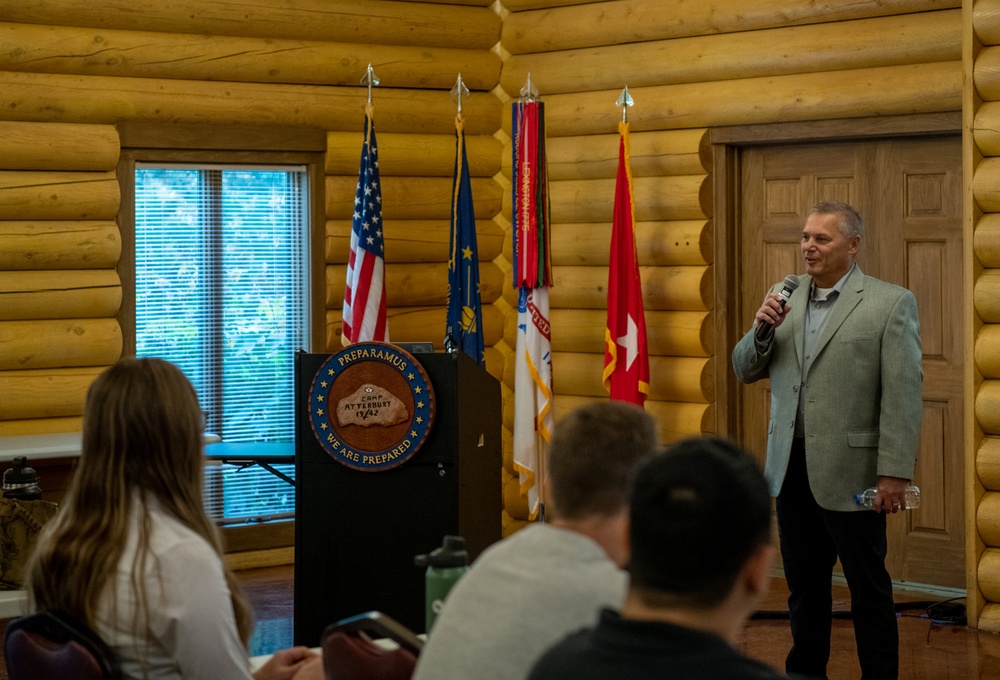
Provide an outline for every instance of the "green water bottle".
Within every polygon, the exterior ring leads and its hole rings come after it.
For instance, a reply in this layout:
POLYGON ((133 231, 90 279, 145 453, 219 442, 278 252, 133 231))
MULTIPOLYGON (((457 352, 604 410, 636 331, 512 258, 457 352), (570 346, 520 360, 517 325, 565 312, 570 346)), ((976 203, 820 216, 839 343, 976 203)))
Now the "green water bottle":
POLYGON ((415 556, 415 564, 420 567, 426 567, 425 585, 426 589, 426 602, 425 619, 426 631, 429 635, 439 613, 450 590, 468 570, 468 554, 465 548, 464 537, 445 535, 442 546, 425 555, 415 556))

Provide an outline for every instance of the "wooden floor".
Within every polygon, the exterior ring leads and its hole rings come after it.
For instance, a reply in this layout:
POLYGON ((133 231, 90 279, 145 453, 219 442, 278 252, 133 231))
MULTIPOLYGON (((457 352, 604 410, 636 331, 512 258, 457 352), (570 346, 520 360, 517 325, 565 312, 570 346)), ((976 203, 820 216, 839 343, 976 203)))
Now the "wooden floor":
MULTIPOLYGON (((901 603, 934 600, 925 594, 908 592, 896 595, 902 609, 899 620, 900 638, 900 680, 969 680, 975 678, 1000 678, 1000 636, 988 633, 979 633, 964 626, 934 623, 927 616, 925 608, 908 609, 901 603)), ((251 655, 271 653, 292 643, 292 567, 276 567, 239 572, 257 616, 258 626, 251 643, 251 655)), ((745 653, 781 669, 790 643, 788 620, 780 618, 766 618, 749 622, 741 645, 745 653)), ((833 653, 828 671, 831 680, 855 679, 861 676, 856 657, 851 620, 838 618, 834 620, 833 653)), ((783 579, 775 578, 768 599, 760 608, 770 616, 778 616, 787 611, 785 604, 787 593, 783 579)), ((834 586, 834 610, 845 611, 850 607, 846 587, 834 586)), ((7 680, 5 665, 0 662, 0 680, 7 680)))
MULTIPOLYGON (((900 641, 900 680, 969 680, 975 678, 1000 678, 1000 635, 981 633, 963 626, 934 623, 927 616, 925 607, 906 609, 905 602, 939 601, 923 593, 898 593, 896 599, 901 611, 899 619, 900 641)), ((258 629, 252 642, 252 654, 263 654, 291 644, 292 567, 282 567, 240 572, 258 616, 258 629)), ((741 647, 745 653, 781 669, 790 644, 790 634, 787 619, 768 618, 749 621, 741 647)), ((838 618, 834 622, 832 659, 828 671, 831 680, 855 679, 860 677, 851 620, 838 618)), ((787 592, 783 579, 775 577, 768 600, 760 608, 769 616, 788 612, 785 603, 787 592)), ((849 611, 849 597, 846 587, 834 586, 834 608, 838 611, 849 611)))

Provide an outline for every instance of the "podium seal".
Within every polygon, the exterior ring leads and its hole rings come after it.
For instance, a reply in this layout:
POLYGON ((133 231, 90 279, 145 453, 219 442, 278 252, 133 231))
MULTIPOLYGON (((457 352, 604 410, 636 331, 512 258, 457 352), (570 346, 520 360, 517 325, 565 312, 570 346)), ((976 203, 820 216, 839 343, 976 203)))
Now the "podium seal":
POLYGON ((333 459, 353 469, 364 471, 383 471, 399 466, 415 454, 425 442, 434 420, 435 404, 432 385, 422 366, 406 351, 388 343, 369 342, 352 345, 329 357, 318 370, 309 390, 309 419, 313 432, 321 446, 333 459))

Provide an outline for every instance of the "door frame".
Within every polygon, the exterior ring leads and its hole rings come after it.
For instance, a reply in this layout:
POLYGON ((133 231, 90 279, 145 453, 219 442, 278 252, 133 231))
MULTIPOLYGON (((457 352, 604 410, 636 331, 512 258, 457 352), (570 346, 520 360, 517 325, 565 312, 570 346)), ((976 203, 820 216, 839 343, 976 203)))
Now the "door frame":
POLYGON ((953 112, 740 126, 711 128, 708 140, 712 177, 713 215, 714 353, 716 357, 715 386, 715 434, 742 442, 742 394, 729 367, 732 349, 745 332, 748 319, 738 318, 739 283, 742 279, 737 239, 741 204, 741 163, 743 147, 773 144, 870 140, 882 138, 917 137, 951 133, 960 134, 962 130, 962 113, 958 110, 953 112))

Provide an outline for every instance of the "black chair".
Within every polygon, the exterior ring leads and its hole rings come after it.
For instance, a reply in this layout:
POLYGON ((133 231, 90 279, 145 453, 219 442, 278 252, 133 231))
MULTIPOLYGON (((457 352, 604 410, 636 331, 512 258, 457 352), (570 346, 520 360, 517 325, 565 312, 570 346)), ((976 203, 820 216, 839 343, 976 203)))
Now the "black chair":
POLYGON ((375 610, 330 624, 323 632, 321 644, 323 653, 325 675, 327 680, 408 680, 412 677, 423 643, 412 631, 390 617, 375 610), (385 638, 395 644, 380 645, 374 640, 385 638))
POLYGON ((15 619, 8 624, 4 637, 4 652, 10 680, 120 680, 121 672, 115 655, 99 636, 64 614, 50 611, 43 611, 15 619))

